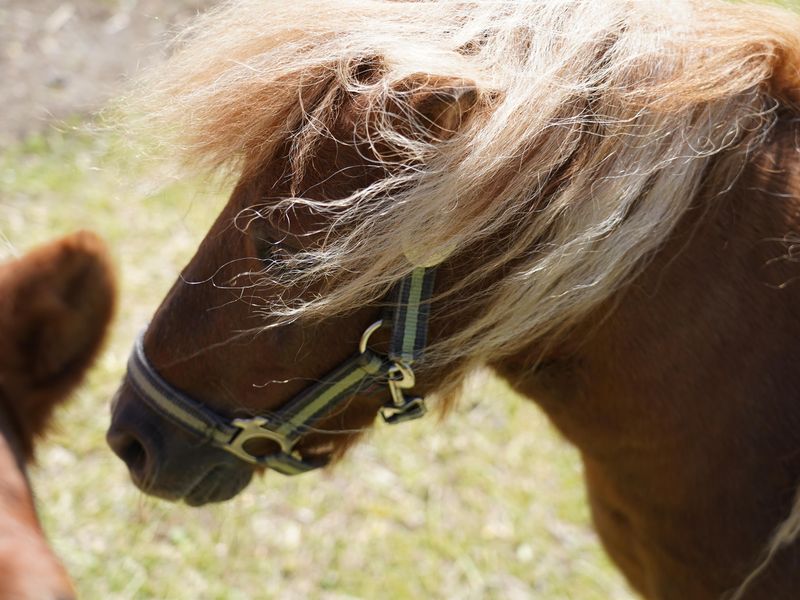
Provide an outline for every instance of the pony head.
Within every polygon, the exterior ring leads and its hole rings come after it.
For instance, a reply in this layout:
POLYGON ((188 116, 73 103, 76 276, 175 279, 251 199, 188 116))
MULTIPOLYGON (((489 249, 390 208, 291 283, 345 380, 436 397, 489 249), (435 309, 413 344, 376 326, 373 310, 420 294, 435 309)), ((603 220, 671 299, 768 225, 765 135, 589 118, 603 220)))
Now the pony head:
MULTIPOLYGON (((414 380, 419 393, 436 392, 446 407, 466 375, 478 365, 495 364, 526 347, 535 361, 553 341, 609 303, 661 245, 702 187, 725 189, 772 124, 782 87, 774 83, 781 49, 797 40, 797 31, 777 21, 770 9, 701 2, 680 3, 683 12, 656 2, 353 2, 239 2, 211 12, 186 33, 169 65, 144 83, 147 118, 180 135, 189 163, 232 172, 238 181, 227 205, 155 315, 143 339, 143 352, 160 380, 226 419, 280 416, 279 408, 356 352, 364 330, 395 304, 391 291, 418 266, 437 265, 437 283, 430 299, 430 339, 414 380)), ((151 407, 129 380, 118 393, 108 442, 128 465, 135 483, 150 493, 195 504, 228 499, 249 483, 254 468, 151 407)), ((385 390, 366 386, 305 430, 294 450, 308 460, 337 460, 372 422, 385 400, 385 390)), ((382 327, 369 341, 378 352, 388 348, 388 332, 382 327)), ((252 452, 270 456, 277 444, 262 440, 252 452)))

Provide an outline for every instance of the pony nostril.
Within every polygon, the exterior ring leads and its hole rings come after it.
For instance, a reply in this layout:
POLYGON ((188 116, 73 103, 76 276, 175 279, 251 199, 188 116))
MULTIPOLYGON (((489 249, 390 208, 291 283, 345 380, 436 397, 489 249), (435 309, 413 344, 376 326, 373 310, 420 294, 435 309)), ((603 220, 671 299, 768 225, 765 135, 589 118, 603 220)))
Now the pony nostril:
POLYGON ((107 439, 109 445, 114 452, 125 462, 135 479, 143 480, 147 474, 149 454, 145 445, 133 434, 126 432, 109 432, 107 439))
POLYGON ((126 446, 121 449, 120 456, 122 459, 128 466, 130 470, 139 473, 143 471, 147 462, 147 453, 143 445, 137 439, 132 437, 129 441, 126 446))

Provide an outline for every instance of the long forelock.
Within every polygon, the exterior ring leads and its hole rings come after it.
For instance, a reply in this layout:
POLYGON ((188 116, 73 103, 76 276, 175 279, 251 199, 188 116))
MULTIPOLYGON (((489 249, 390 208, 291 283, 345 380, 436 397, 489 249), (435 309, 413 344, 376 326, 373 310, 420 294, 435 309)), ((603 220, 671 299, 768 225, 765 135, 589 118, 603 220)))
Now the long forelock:
POLYGON ((292 303, 266 301, 260 309, 274 322, 346 312, 383 298, 394 283, 410 271, 409 246, 420 260, 456 255, 490 239, 493 250, 468 276, 448 290, 438 290, 435 303, 454 298, 478 308, 479 317, 429 349, 429 361, 487 362, 576 324, 614 295, 660 246, 701 189, 725 191, 773 123, 778 105, 767 89, 774 65, 786 47, 798 46, 797 20, 769 8, 704 0, 664 3, 646 0, 555 0, 480 2, 404 2, 349 0, 281 1, 249 0, 230 3, 200 19, 186 34, 169 64, 145 82, 144 107, 151 121, 180 135, 186 161, 246 177, 284 152, 293 195, 272 203, 270 211, 313 210, 330 218, 326 244, 264 271, 263 280, 301 284, 336 281, 324 295, 292 303), (385 176, 344 198, 315 201, 299 186, 320 145, 335 132, 343 103, 356 97, 369 99, 351 138, 337 141, 384 149, 385 176), (418 72, 475 81, 481 95, 477 107, 454 137, 440 141, 396 125, 415 117, 397 83, 418 72), (490 290, 478 285, 505 272, 490 290))

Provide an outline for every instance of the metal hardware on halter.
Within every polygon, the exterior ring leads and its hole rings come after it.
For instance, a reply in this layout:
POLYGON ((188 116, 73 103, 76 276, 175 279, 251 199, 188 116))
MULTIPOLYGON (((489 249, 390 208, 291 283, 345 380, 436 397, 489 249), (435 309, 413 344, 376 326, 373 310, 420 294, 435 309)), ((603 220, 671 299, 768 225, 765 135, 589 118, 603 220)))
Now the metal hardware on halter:
POLYGON ((275 431, 267 427, 269 420, 264 417, 258 416, 246 419, 240 418, 235 419, 230 423, 240 430, 231 440, 221 447, 243 461, 260 466, 267 467, 287 475, 294 475, 324 466, 324 461, 315 464, 305 461, 293 448, 296 441, 290 442, 275 431), (281 448, 280 452, 261 456, 253 454, 244 447, 250 441, 260 439, 276 442, 281 448))
MULTIPOLYGON (((425 399, 419 396, 408 397, 402 392, 414 387, 415 380, 414 371, 409 364, 402 361, 392 361, 386 372, 386 383, 389 387, 389 394, 392 399, 380 408, 380 413, 383 420, 392 425, 419 418, 429 411, 425 403, 425 399)), ((362 355, 366 352, 369 339, 383 324, 383 319, 379 319, 365 329, 358 344, 358 350, 362 355)))
MULTIPOLYGON (((418 396, 407 397, 403 390, 412 389, 415 384, 415 375, 411 366, 402 361, 393 361, 387 370, 387 383, 390 393, 391 402, 388 402, 380 408, 380 413, 384 421, 389 424, 396 424, 424 416, 427 412, 427 407, 423 398, 418 396)), ((359 352, 363 354, 367 349, 367 343, 372 334, 384 324, 383 318, 370 325, 364 332, 359 343, 359 352)))
POLYGON ((293 451, 294 442, 293 444, 269 428, 265 427, 269 422, 267 418, 261 416, 257 416, 252 418, 238 418, 233 420, 231 424, 241 430, 229 443, 226 449, 233 454, 245 460, 258 459, 258 456, 250 453, 243 447, 246 443, 252 440, 264 439, 276 442, 280 447, 282 452, 290 455, 293 451))
MULTIPOLYGON (((415 375, 411 366, 402 361, 392 361, 387 370, 387 383, 390 393, 391 401, 380 408, 380 413, 385 422, 389 424, 396 424, 421 417, 428 411, 423 398, 418 396, 407 397, 402 390, 413 388, 415 384, 415 375)), ((382 319, 371 324, 363 333, 359 343, 359 353, 364 354, 367 350, 368 341, 372 334, 384 324, 384 320, 382 319)))
POLYGON ((415 383, 415 376, 411 366, 401 361, 395 363, 389 367, 387 381, 391 396, 392 403, 383 406, 380 411, 382 417, 388 424, 397 424, 422 417, 427 411, 427 407, 423 398, 418 396, 407 397, 403 391, 414 387, 415 383))
POLYGON ((326 461, 314 458, 306 460, 295 447, 304 434, 354 395, 375 384, 386 384, 389 389, 390 400, 380 408, 380 414, 387 423, 394 424, 421 417, 427 412, 423 397, 405 395, 416 384, 412 364, 421 357, 426 342, 430 300, 435 269, 418 267, 398 285, 392 319, 392 332, 388 356, 378 354, 368 347, 369 338, 385 323, 380 319, 367 327, 360 338, 357 354, 341 364, 267 416, 227 419, 164 380, 150 364, 144 353, 142 335, 137 341, 128 363, 127 380, 147 404, 166 419, 250 464, 267 467, 289 476, 321 467, 326 461), (278 444, 280 451, 265 455, 252 454, 245 446, 256 440, 266 440, 278 444))
POLYGON ((384 323, 383 319, 379 319, 366 328, 362 335, 360 339, 358 348, 360 354, 364 354, 366 352, 369 339, 373 333, 379 329, 384 323))

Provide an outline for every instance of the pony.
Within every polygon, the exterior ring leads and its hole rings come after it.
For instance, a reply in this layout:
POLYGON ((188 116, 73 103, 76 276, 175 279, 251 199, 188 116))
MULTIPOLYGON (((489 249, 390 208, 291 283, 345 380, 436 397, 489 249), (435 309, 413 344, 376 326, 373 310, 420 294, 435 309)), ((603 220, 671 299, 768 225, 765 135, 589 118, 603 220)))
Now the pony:
POLYGON ((204 172, 227 174, 235 183, 230 198, 134 348, 106 437, 140 489, 158 497, 199 505, 231 499, 265 466, 290 475, 337 462, 380 415, 392 423, 425 414, 424 395, 446 413, 469 373, 487 366, 541 408, 582 457, 592 517, 604 547, 635 590, 650 599, 796 598, 800 592, 800 281, 800 17, 778 7, 713 0, 333 1, 257 1, 230 2, 202 17, 180 36, 170 61, 140 82, 128 105, 129 127, 163 135, 163 148, 204 172))
POLYGON ((13 600, 67 600, 75 597, 75 592, 64 568, 49 546, 37 518, 32 493, 26 473, 26 465, 33 457, 35 439, 42 435, 50 422, 53 410, 77 385, 99 350, 114 304, 114 280, 105 248, 97 236, 87 232, 79 232, 34 249, 19 258, 0 264, 0 597, 13 600))

